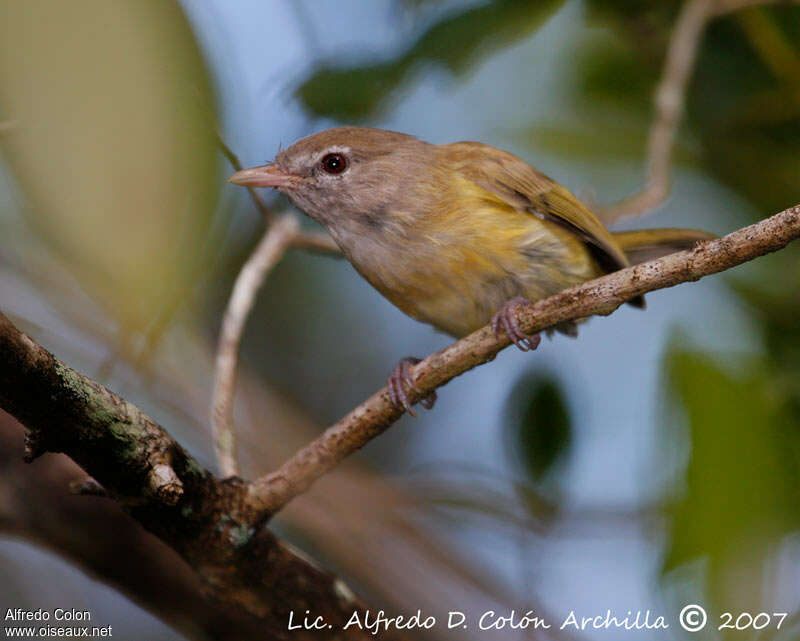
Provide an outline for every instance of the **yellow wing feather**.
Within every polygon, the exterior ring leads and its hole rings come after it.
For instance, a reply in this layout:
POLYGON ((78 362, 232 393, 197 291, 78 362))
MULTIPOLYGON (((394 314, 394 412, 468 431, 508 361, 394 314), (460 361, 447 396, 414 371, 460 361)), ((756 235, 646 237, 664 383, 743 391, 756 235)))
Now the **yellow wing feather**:
POLYGON ((625 267, 629 264, 624 252, 604 225, 568 190, 512 154, 481 143, 455 143, 440 147, 461 173, 481 187, 495 194, 519 211, 524 211, 563 226, 590 246, 604 271, 612 271, 625 267))

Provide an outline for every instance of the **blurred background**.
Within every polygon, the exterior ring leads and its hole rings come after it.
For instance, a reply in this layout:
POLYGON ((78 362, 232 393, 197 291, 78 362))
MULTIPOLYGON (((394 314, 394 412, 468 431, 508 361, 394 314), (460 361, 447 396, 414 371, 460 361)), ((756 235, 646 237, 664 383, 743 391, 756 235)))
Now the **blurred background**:
MULTIPOLYGON (((512 151, 592 203, 613 203, 641 187, 652 100, 680 2, 635 0, 440 1, 436 0, 85 0, 80 3, 3 0, 0 38, 0 305, 16 324, 68 363, 144 408, 211 469, 214 465, 208 419, 215 339, 234 277, 265 229, 245 191, 224 183, 232 170, 218 150, 217 131, 246 166, 263 163, 301 136, 345 122, 394 129, 437 143, 475 139, 512 151)), ((735 632, 736 639, 800 639, 800 247, 791 248, 718 276, 649 295, 647 312, 626 308, 583 325, 577 341, 558 335, 530 355, 511 350, 442 388, 435 410, 403 419, 275 519, 276 531, 343 577, 372 604, 396 613, 534 609, 545 618, 646 610, 670 616, 670 630, 624 632, 631 639, 682 639, 675 617, 684 603, 702 603, 711 612, 790 612, 781 632, 735 632)), ((380 387, 401 356, 425 356, 451 340, 397 311, 340 259, 293 251, 268 276, 244 337, 236 412, 244 476, 262 474, 380 387)), ((693 226, 722 234, 800 202, 800 7, 754 6, 712 22, 701 44, 676 147, 671 196, 656 212, 616 226, 693 226)), ((19 608, 86 607, 121 638, 184 639, 98 571, 87 571, 51 542, 14 529, 15 503, 1 501, 0 603, 19 608)), ((505 638, 619 638, 617 631, 500 633, 505 638)), ((0 475, 0 499, 23 486, 18 476, 0 475)), ((441 626, 429 638, 484 638, 476 631, 449 633, 441 626)), ((265 192, 276 212, 289 204, 265 192)), ((50 455, 28 469, 54 464, 50 455)))

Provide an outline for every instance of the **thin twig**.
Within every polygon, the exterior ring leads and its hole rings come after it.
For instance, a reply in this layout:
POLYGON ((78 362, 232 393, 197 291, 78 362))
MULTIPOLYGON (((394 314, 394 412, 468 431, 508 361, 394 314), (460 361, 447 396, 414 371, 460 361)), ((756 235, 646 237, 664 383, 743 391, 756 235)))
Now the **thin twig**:
POLYGON ((670 188, 670 169, 675 138, 683 115, 688 84, 695 66, 698 50, 708 23, 715 18, 749 7, 780 2, 795 3, 799 0, 688 0, 683 6, 671 35, 661 79, 654 95, 654 118, 648 135, 646 168, 647 182, 643 189, 617 203, 595 207, 598 216, 608 225, 623 217, 641 214, 658 206, 667 198, 670 188))
POLYGON ((299 231, 299 222, 294 215, 285 215, 271 224, 238 275, 223 319, 217 351, 211 418, 218 463, 223 477, 238 475, 238 460, 236 454, 236 437, 234 415, 235 378, 242 337, 256 295, 268 274, 289 248, 295 247, 323 254, 341 256, 339 249, 327 234, 304 234, 299 231))
MULTIPOLYGON (((241 270, 238 276, 223 320, 216 361, 214 392, 212 401, 211 420, 218 462, 223 477, 238 475, 235 427, 233 413, 236 370, 243 332, 256 295, 268 273, 282 257, 290 247, 325 255, 341 256, 340 250, 329 235, 322 232, 302 233, 296 217, 288 214, 275 221, 272 212, 253 188, 248 187, 248 191, 256 208, 268 222, 268 228, 259 244, 241 270)), ((217 142, 221 151, 236 171, 242 170, 242 165, 238 157, 217 133, 217 142)))
MULTIPOLYGON (((517 319, 525 333, 536 333, 564 322, 594 315, 608 315, 627 300, 651 291, 672 286, 725 270, 781 248, 800 236, 800 204, 760 222, 732 233, 722 238, 699 243, 694 249, 677 253, 616 272, 569 289, 533 304, 518 308, 517 319)), ((327 430, 318 438, 301 449, 277 470, 251 483, 248 493, 248 502, 254 509, 273 514, 348 456, 365 445, 399 419, 404 412, 392 404, 388 390, 385 386, 327 430)), ((418 401, 464 372, 493 359, 498 352, 511 343, 505 335, 497 337, 488 325, 427 358, 410 369, 414 387, 408 395, 412 402, 418 401)))
POLYGON ((341 257, 342 255, 340 248, 326 232, 313 232, 301 233, 296 233, 291 242, 291 247, 298 249, 320 254, 341 257))
POLYGON ((296 235, 299 224, 294 215, 284 215, 271 225, 241 270, 236 280, 223 320, 218 344, 212 405, 212 424, 218 463, 222 477, 238 475, 234 418, 233 414, 236 370, 243 331, 257 292, 269 272, 282 257, 296 235))

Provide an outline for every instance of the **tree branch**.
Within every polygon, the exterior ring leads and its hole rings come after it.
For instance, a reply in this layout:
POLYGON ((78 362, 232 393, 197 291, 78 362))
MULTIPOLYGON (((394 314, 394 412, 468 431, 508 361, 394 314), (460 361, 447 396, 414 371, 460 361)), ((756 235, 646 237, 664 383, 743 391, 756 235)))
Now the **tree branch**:
MULTIPOLYGON (((354 611, 366 608, 338 578, 326 572, 283 543, 266 528, 261 514, 249 506, 246 485, 238 480, 221 481, 205 470, 162 428, 139 409, 107 389, 68 367, 19 330, 0 312, 0 406, 25 425, 29 460, 47 451, 66 453, 109 492, 137 521, 177 551, 209 586, 211 595, 228 606, 259 620, 267 638, 286 638, 289 612, 315 611, 333 626, 332 639, 371 639, 369 631, 342 628, 354 611)), ((293 638, 312 639, 311 632, 297 630, 293 638)))
POLYGON ((595 207, 595 211, 607 226, 621 218, 646 212, 661 204, 670 192, 670 169, 675 138, 683 115, 687 90, 704 32, 709 22, 715 18, 749 7, 782 2, 786 4, 795 3, 799 0, 688 0, 683 6, 671 35, 661 78, 654 96, 654 116, 648 136, 646 168, 647 182, 644 188, 619 202, 609 205, 595 207))
POLYGON ((236 281, 223 318, 218 342, 211 413, 211 421, 217 459, 222 477, 238 476, 239 468, 237 458, 236 431, 234 417, 235 378, 243 333, 257 293, 269 273, 281 259, 290 246, 341 256, 339 249, 327 234, 301 234, 298 219, 293 214, 285 214, 270 224, 261 240, 241 269, 236 281))
MULTIPOLYGON (((18 454, 22 447, 21 426, 0 410, 0 532, 42 545, 119 590, 189 638, 220 641, 238 641, 257 638, 263 630, 263 624, 245 612, 208 599, 198 575, 168 546, 138 525, 115 501, 91 499, 68 494, 66 488, 86 473, 65 456, 51 456, 45 465, 25 466, 18 454)), ((92 484, 81 484, 86 489, 92 484)))
MULTIPOLYGON (((596 315, 608 315, 631 298, 656 290, 691 281, 725 270, 781 248, 800 236, 800 204, 721 238, 700 243, 694 249, 676 253, 622 270, 568 289, 546 299, 518 308, 517 319, 525 333, 535 333, 564 322, 596 315)), ((249 485, 248 500, 253 509, 274 513, 348 456, 365 445, 399 419, 404 412, 392 404, 385 386, 275 470, 249 485)), ((493 359, 498 352, 511 343, 505 334, 497 338, 489 325, 437 352, 411 368, 415 389, 408 394, 412 402, 416 402, 464 372, 493 359)))

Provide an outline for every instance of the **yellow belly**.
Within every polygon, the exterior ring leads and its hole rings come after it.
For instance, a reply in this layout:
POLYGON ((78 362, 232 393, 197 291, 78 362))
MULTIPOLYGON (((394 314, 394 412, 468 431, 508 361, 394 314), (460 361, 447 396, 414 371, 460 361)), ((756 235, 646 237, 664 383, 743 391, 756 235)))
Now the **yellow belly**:
POLYGON ((470 207, 439 214, 436 219, 423 220, 402 238, 396 238, 388 242, 385 251, 372 251, 380 260, 350 255, 352 263, 385 297, 407 314, 456 337, 461 337, 486 324, 505 301, 518 295, 535 301, 600 275, 601 271, 582 241, 563 228, 507 206, 482 199, 470 207))

